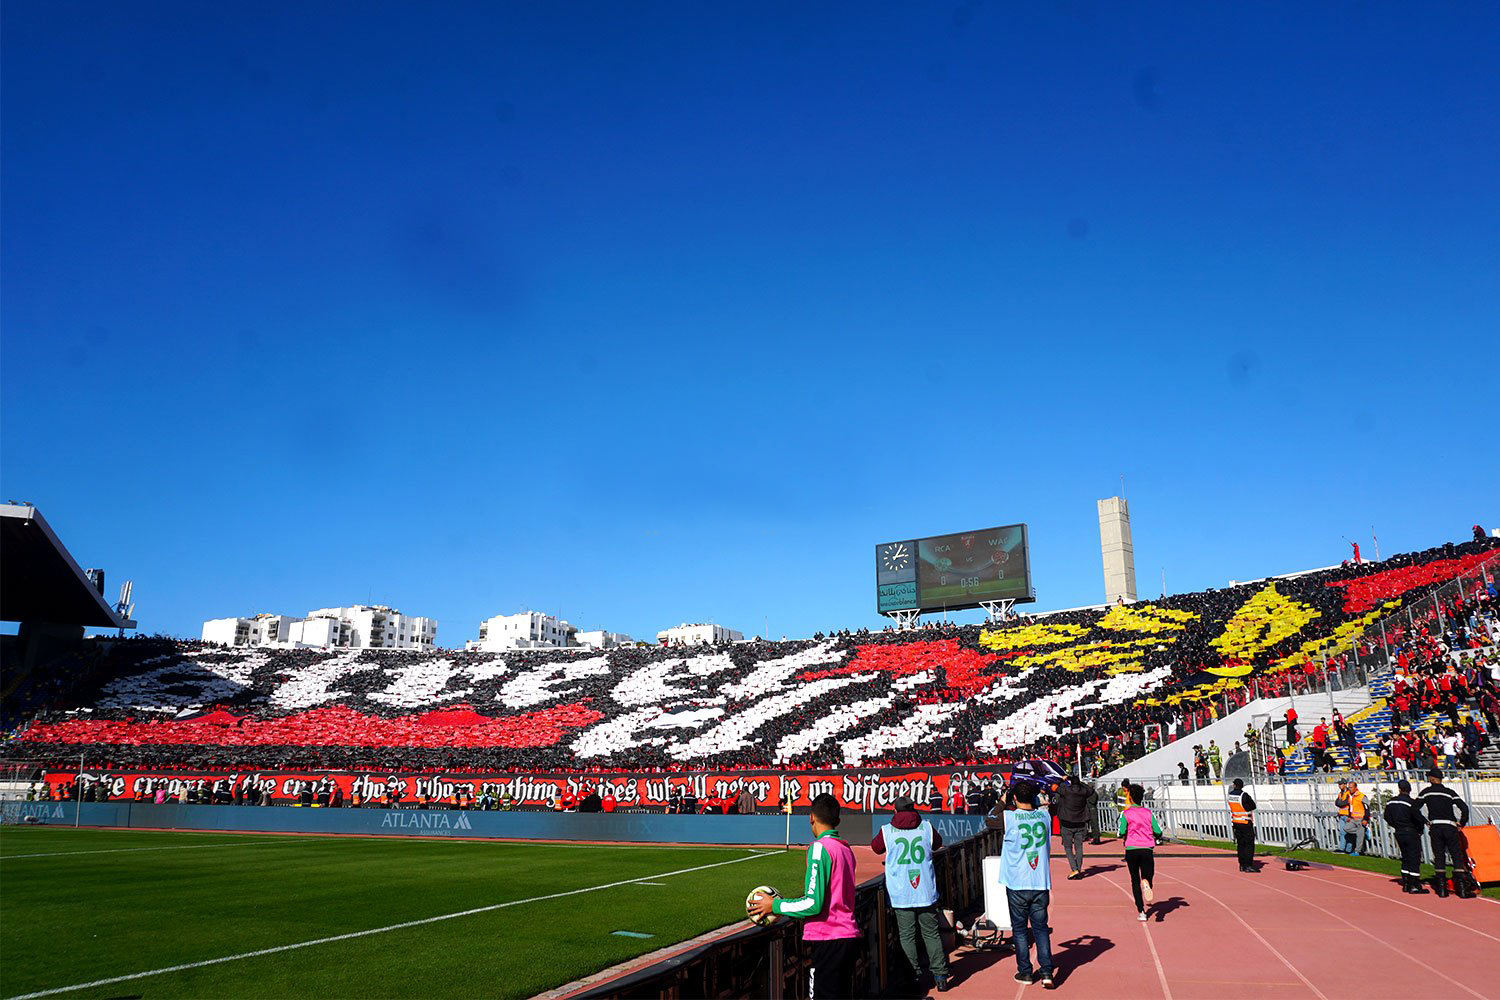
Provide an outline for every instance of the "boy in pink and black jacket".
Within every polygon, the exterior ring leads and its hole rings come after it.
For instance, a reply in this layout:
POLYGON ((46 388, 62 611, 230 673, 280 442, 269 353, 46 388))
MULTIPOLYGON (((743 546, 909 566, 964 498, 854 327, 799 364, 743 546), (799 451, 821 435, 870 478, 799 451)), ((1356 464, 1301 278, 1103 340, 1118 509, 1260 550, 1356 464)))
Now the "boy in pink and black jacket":
POLYGON ((850 846, 839 836, 840 806, 833 796, 825 793, 813 798, 809 820, 814 838, 809 847, 803 896, 794 899, 758 897, 747 911, 753 914, 776 914, 803 920, 803 939, 809 954, 809 1000, 854 996, 852 978, 861 939, 853 911, 855 900, 855 860, 850 846))

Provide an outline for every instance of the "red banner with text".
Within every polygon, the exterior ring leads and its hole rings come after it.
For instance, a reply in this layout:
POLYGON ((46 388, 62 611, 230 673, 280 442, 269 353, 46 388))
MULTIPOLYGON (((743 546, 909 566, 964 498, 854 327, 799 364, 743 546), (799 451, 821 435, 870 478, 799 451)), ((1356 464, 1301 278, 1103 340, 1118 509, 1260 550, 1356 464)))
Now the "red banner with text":
POLYGON ((487 793, 498 801, 508 797, 516 806, 543 807, 576 800, 592 792, 613 797, 620 807, 663 808, 676 796, 696 799, 700 806, 745 798, 761 811, 778 809, 786 796, 795 807, 806 808, 817 794, 832 793, 846 810, 884 811, 903 795, 925 807, 936 793, 948 808, 955 792, 961 795, 1006 776, 991 769, 858 769, 837 771, 719 771, 684 773, 443 773, 275 771, 242 772, 220 771, 154 773, 137 771, 50 772, 45 776, 52 797, 69 797, 75 786, 87 797, 110 801, 156 801, 241 802, 254 790, 253 798, 293 804, 308 794, 316 800, 338 788, 344 804, 394 802, 404 804, 443 803, 460 794, 471 801, 487 793))

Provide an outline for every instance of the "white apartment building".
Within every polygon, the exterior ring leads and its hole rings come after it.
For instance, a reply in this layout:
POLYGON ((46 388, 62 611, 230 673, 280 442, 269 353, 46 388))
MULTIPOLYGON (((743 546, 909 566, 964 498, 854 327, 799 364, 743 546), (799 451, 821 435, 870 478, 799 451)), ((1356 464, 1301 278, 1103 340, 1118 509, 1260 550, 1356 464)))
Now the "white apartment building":
POLYGON ((537 648, 561 648, 575 645, 576 627, 565 621, 543 613, 527 611, 512 615, 498 615, 482 621, 479 626, 479 639, 466 642, 466 649, 484 651, 537 648))
POLYGON ((576 644, 582 647, 604 650, 624 646, 636 645, 636 640, 627 634, 611 632, 604 630, 577 631, 574 637, 576 644))
POLYGON ((703 624, 683 624, 658 632, 657 637, 659 643, 672 646, 717 644, 723 642, 739 642, 745 640, 742 632, 714 624, 703 624))
POLYGON ((308 646, 338 648, 434 649, 437 625, 434 619, 406 615, 386 606, 353 606, 314 610, 303 618, 262 613, 249 618, 229 618, 204 621, 202 640, 232 646, 308 646))
POLYGON ((203 622, 202 639, 231 646, 258 646, 284 644, 296 641, 292 634, 299 619, 291 616, 264 613, 246 618, 225 618, 203 622))
POLYGON ((387 606, 356 606, 321 609, 308 612, 307 619, 334 618, 349 624, 348 642, 344 644, 351 648, 381 648, 430 649, 434 646, 437 624, 435 619, 405 615, 387 606))

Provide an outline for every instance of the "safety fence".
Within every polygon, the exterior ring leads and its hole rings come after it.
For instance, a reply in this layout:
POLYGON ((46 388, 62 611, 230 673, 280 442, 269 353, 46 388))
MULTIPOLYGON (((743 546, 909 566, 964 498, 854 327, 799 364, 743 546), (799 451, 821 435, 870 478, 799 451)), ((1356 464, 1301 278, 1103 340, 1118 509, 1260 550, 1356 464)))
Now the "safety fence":
MULTIPOLYGON (((1493 609, 1480 611, 1473 601, 1500 578, 1500 552, 1496 552, 1402 607, 1376 617, 1348 633, 1332 637, 1306 655, 1306 664, 1268 673, 1255 673, 1217 695, 1212 716, 1189 712, 1167 724, 1147 724, 1140 731, 1147 753, 1169 743, 1180 741, 1255 700, 1291 698, 1293 705, 1306 698, 1299 710, 1312 717, 1326 712, 1329 717, 1342 701, 1341 694, 1365 687, 1394 665, 1402 648, 1409 648, 1409 639, 1418 634, 1444 635, 1456 626, 1450 610, 1456 598, 1463 598, 1469 611, 1462 623, 1482 646, 1454 649, 1447 654, 1456 663, 1480 653, 1492 659, 1500 647, 1500 624, 1493 609)), ((1289 746, 1286 722, 1265 717, 1254 721, 1255 735, 1247 740, 1253 772, 1263 774, 1267 757, 1289 746)), ((1311 728, 1304 724, 1298 735, 1305 735, 1311 728)))
MULTIPOLYGON (((590 1000, 628 1000, 671 997, 764 998, 771 1000, 804 1000, 807 996, 807 967, 801 944, 801 922, 781 920, 768 927, 749 927, 636 972, 599 985, 576 996, 590 1000)), ((905 965, 882 877, 863 882, 856 891, 855 914, 863 934, 854 980, 856 996, 885 996, 903 977, 905 965)), ((1000 833, 981 828, 974 836, 941 847, 933 856, 943 908, 959 913, 983 907, 982 858, 1000 852, 1000 833)))
MULTIPOLYGON (((1397 781, 1408 780, 1414 796, 1429 783, 1423 771, 1356 771, 1319 776, 1326 781, 1264 780, 1245 786, 1257 805, 1254 815, 1257 842, 1289 849, 1304 844, 1326 851, 1346 851, 1345 831, 1354 833, 1351 847, 1362 854, 1396 859, 1401 855, 1393 833, 1383 816, 1384 807, 1398 792, 1397 781), (1369 823, 1359 822, 1350 830, 1339 810, 1340 781, 1353 781, 1363 795, 1369 823)), ((1146 789, 1146 805, 1153 810, 1166 836, 1177 839, 1203 839, 1232 840, 1233 836, 1227 801, 1229 786, 1199 782, 1180 783, 1177 778, 1165 775, 1146 789)), ((1471 811, 1469 825, 1500 824, 1500 772, 1490 771, 1447 771, 1444 783, 1466 801, 1471 811)), ((1097 819, 1106 833, 1117 829, 1121 806, 1117 801, 1100 796, 1097 819)), ((1430 846, 1423 837, 1424 860, 1430 860, 1430 846)))

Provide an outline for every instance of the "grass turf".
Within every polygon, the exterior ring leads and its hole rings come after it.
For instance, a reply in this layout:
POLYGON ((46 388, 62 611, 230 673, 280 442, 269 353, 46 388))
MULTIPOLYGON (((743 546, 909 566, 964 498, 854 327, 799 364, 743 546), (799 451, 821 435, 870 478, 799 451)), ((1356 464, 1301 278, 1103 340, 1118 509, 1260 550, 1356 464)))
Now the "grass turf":
MULTIPOLYGON (((1286 855, 1294 858, 1339 867, 1372 872, 1388 876, 1393 880, 1399 877, 1400 867, 1398 860, 1371 856, 1355 856, 1315 849, 1301 849, 1286 855)), ((1279 858, 1286 853, 1282 846, 1256 843, 1255 850, 1260 861, 1270 861, 1269 855, 1279 858)), ((1233 850, 1232 842, 1217 840, 1184 839, 1182 843, 1203 847, 1233 850)), ((1500 899, 1500 886, 1480 889, 1481 895, 1489 898, 1500 899)), ((1435 872, 1431 864, 1423 863, 1422 874, 1429 886, 1435 872)))
POLYGON ((759 853, 740 848, 560 845, 474 841, 237 835, 5 827, 0 836, 0 994, 10 997, 512 902, 516 905, 413 927, 64 993, 67 997, 290 997, 529 996, 658 948, 742 919, 745 893, 759 883, 798 889, 804 868, 803 851, 759 853), (550 899, 537 898, 636 879, 662 883, 621 885, 550 899), (649 939, 614 936, 615 929, 651 934, 649 939))

